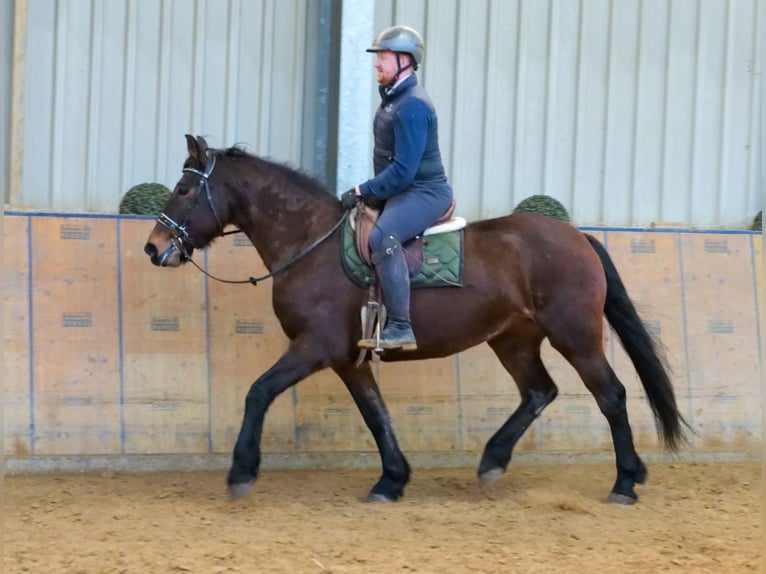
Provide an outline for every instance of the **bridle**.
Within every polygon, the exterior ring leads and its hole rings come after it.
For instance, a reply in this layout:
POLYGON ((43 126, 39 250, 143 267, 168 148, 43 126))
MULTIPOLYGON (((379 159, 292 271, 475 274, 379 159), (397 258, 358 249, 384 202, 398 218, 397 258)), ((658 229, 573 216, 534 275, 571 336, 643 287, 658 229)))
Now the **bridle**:
POLYGON ((240 228, 224 232, 224 227, 215 207, 209 183, 209 179, 215 167, 217 154, 213 153, 209 156, 204 172, 190 167, 183 168, 183 172, 193 173, 199 176, 198 192, 191 201, 187 203, 182 221, 178 223, 163 211, 156 220, 167 228, 171 234, 172 249, 168 249, 162 258, 161 263, 167 260, 172 254, 174 249, 179 251, 183 254, 186 260, 190 262, 206 276, 219 282, 233 284, 250 284, 255 285, 260 281, 270 278, 284 271, 312 251, 335 232, 348 217, 349 212, 345 210, 342 217, 329 231, 313 242, 302 251, 276 270, 258 278, 252 277, 245 280, 228 280, 219 278, 211 274, 197 264, 192 258, 186 247, 187 244, 195 248, 187 229, 191 215, 203 190, 212 213, 218 225, 220 237, 243 232, 240 228))
POLYGON ((190 172, 199 176, 198 192, 191 201, 187 202, 183 219, 179 224, 163 211, 157 218, 158 222, 168 228, 172 235, 173 244, 191 261, 191 257, 184 244, 187 244, 194 248, 196 247, 189 234, 187 228, 188 223, 200 195, 204 191, 209 207, 219 227, 220 236, 242 231, 236 230, 225 232, 213 200, 209 183, 209 178, 215 167, 218 156, 214 153, 209 156, 204 172, 190 167, 183 168, 182 172, 190 172))

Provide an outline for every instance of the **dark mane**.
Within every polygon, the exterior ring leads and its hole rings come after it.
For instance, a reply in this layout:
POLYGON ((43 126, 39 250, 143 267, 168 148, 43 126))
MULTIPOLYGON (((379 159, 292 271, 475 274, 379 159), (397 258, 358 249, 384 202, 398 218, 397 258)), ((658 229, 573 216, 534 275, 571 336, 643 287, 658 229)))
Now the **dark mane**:
MULTIPOLYGON (((243 160, 263 169, 277 173, 288 182, 313 195, 322 196, 330 196, 337 199, 336 195, 331 191, 317 178, 299 169, 294 168, 286 163, 281 163, 250 154, 241 147, 236 145, 225 149, 218 149, 210 148, 208 152, 236 160, 243 160)), ((188 156, 182 167, 204 170, 205 166, 200 164, 188 156)))
POLYGON ((316 195, 325 196, 329 195, 335 198, 335 194, 329 190, 319 179, 299 169, 294 168, 288 164, 273 161, 251 154, 247 152, 239 146, 235 146, 221 150, 210 150, 230 159, 246 161, 264 169, 277 172, 281 176, 288 182, 304 190, 316 195))

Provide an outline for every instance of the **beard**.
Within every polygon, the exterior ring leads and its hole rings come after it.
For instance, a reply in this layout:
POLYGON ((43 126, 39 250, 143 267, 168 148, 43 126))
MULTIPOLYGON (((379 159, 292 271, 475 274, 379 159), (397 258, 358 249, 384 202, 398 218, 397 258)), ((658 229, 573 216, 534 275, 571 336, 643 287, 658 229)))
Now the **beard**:
POLYGON ((389 83, 393 80, 393 75, 389 76, 385 72, 377 71, 376 78, 377 78, 377 82, 378 84, 383 86, 388 84, 389 83))

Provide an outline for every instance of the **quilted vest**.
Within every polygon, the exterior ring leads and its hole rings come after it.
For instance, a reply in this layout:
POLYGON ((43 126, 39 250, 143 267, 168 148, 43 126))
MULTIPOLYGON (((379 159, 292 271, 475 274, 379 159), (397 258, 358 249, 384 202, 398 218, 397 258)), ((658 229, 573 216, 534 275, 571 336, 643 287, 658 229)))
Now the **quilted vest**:
POLYGON ((417 84, 416 76, 409 76, 393 93, 387 95, 381 89, 381 94, 383 99, 375 115, 373 126, 374 140, 373 167, 376 175, 383 171, 393 161, 395 152, 394 129, 393 124, 394 118, 404 102, 411 98, 418 99, 425 103, 430 117, 429 131, 424 152, 412 183, 442 181, 446 181, 446 175, 442 162, 438 142, 438 122, 434 108, 425 90, 417 84))

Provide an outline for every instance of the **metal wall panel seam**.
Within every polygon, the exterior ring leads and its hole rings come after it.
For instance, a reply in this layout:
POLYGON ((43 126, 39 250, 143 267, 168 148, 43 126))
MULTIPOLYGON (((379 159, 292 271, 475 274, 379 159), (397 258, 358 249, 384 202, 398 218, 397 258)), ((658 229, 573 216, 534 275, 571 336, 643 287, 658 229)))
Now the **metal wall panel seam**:
POLYGON ((154 145, 157 151, 156 155, 157 161, 153 171, 153 181, 161 181, 160 173, 165 173, 169 164, 168 155, 168 149, 171 144, 171 134, 169 133, 170 109, 172 105, 171 70, 172 47, 171 36, 173 32, 174 21, 172 15, 172 1, 166 0, 161 4, 159 30, 160 30, 158 62, 158 94, 156 127, 154 145))
POLYGON ((696 188, 697 176, 695 166, 695 159, 698 146, 697 141, 698 124, 700 100, 699 93, 700 87, 700 40, 701 18, 701 8, 698 1, 696 6, 694 31, 695 30, 693 53, 694 62, 692 62, 693 74, 693 80, 692 100, 690 103, 692 110, 692 120, 690 128, 689 149, 690 149, 689 158, 686 208, 685 221, 691 221, 693 217, 693 211, 694 189, 696 188))
MULTIPOLYGON (((482 95, 483 99, 482 103, 481 132, 485 133, 490 122, 487 112, 489 109, 489 49, 490 39, 492 7, 492 3, 489 1, 486 11, 484 28, 487 32, 484 42, 482 44, 482 60, 484 64, 484 71, 482 81, 482 95)), ((476 188, 479 197, 478 204, 478 214, 479 218, 483 218, 485 212, 484 208, 485 198, 488 191, 486 183, 486 166, 484 161, 482 161, 478 173, 478 178, 476 182, 476 188)), ((487 158, 487 137, 479 137, 479 157, 483 158, 487 158)))
MULTIPOLYGON (((456 90, 456 77, 454 65, 446 74, 428 74, 428 68, 435 69, 433 48, 426 55, 428 60, 424 67, 424 84, 428 82, 426 89, 431 90, 430 95, 436 99, 435 103, 439 117, 439 138, 443 162, 449 181, 454 183, 455 179, 453 144, 455 135, 454 119, 456 110, 454 94, 456 90), (441 85, 446 86, 444 90, 433 89, 441 85), (444 94, 440 98, 439 93, 444 94)), ((443 9, 430 11, 428 17, 430 34, 428 42, 432 45, 440 38, 447 38, 446 48, 440 56, 447 61, 455 62, 458 44, 456 40, 458 36, 458 0, 452 0, 449 4, 449 9, 444 8, 445 4, 441 4, 443 9), (446 21, 447 25, 439 26, 434 22, 441 23, 446 21)), ((457 198, 460 194, 459 190, 454 190, 457 198)))
MULTIPOLYGON (((639 112, 641 101, 640 97, 642 82, 642 36, 645 1, 639 0, 638 5, 638 10, 634 67, 635 79, 635 87, 632 94, 633 104, 631 123, 631 140, 630 161, 628 169, 628 185, 626 202, 629 207, 628 213, 623 214, 623 221, 635 221, 636 213, 636 179, 637 175, 636 169, 638 150, 639 112)), ((602 200, 608 192, 605 188, 602 192, 602 200)), ((610 39, 613 31, 610 26, 610 39)))
POLYGON ((549 190, 548 175, 550 169, 551 151, 553 147, 551 143, 551 125, 552 103, 553 99, 552 94, 555 85, 553 72, 556 68, 553 64, 555 51, 554 40, 554 26, 558 21, 552 0, 548 0, 548 20, 546 32, 546 63, 544 103, 542 134, 542 149, 540 187, 540 193, 558 196, 553 189, 549 190))
POLYGON ((576 206, 576 186, 578 166, 577 155, 577 143, 579 139, 580 126, 581 120, 579 111, 581 98, 580 95, 583 44, 582 40, 583 26, 583 2, 586 0, 578 0, 578 13, 575 67, 577 71, 575 75, 575 81, 573 109, 573 126, 572 137, 574 144, 572 151, 572 165, 569 192, 570 215, 574 220, 578 217, 576 206))
POLYGON ((126 45, 124 67, 124 104, 122 122, 122 161, 119 165, 121 188, 126 189, 130 186, 130 182, 133 178, 134 152, 134 133, 131 127, 135 119, 135 111, 136 69, 138 36, 137 25, 137 0, 128 0, 128 8, 126 22, 126 45))
POLYGON ((666 40, 665 47, 663 77, 665 81, 663 85, 662 120, 663 130, 662 128, 659 156, 659 167, 658 196, 660 200, 655 208, 657 212, 656 216, 658 221, 665 221, 667 217, 665 210, 665 206, 662 200, 666 190, 666 154, 668 125, 668 104, 670 91, 668 87, 667 81, 669 77, 670 63, 671 29, 671 21, 673 14, 672 8, 673 2, 667 2, 666 24, 664 32, 666 40))
MULTIPOLYGON (((752 29, 753 42, 750 65, 750 71, 753 78, 752 89, 750 95, 749 117, 753 120, 749 122, 748 141, 750 148, 747 159, 748 184, 751 191, 749 201, 756 206, 760 204, 762 209, 763 194, 766 194, 766 180, 763 176, 766 171, 766 139, 766 94, 763 88, 764 84, 762 44, 763 33, 758 34, 758 24, 760 20, 764 20, 761 30, 765 30, 766 18, 761 14, 766 14, 761 8, 763 3, 756 0, 754 4, 754 12, 751 25, 752 29), (756 119, 760 117, 760 122, 756 119)), ((750 214, 755 216, 755 210, 750 214)))
POLYGON ((525 65, 525 52, 524 47, 526 42, 524 14, 521 2, 517 2, 517 11, 515 35, 516 40, 514 70, 514 98, 512 122, 513 133, 512 138, 511 158, 512 170, 510 174, 513 194, 524 187, 520 183, 520 174, 523 170, 521 165, 524 155, 520 150, 520 146, 524 143, 523 134, 520 133, 520 126, 523 126, 523 118, 522 93, 519 89, 522 76, 522 69, 525 65))
POLYGON ((510 112, 516 107, 516 87, 515 83, 518 42, 516 31, 518 27, 519 6, 492 0, 489 6, 487 20, 484 25, 487 29, 485 49, 485 109, 479 129, 482 142, 481 182, 477 189, 480 196, 478 217, 482 219, 494 213, 507 214, 513 205, 514 195, 513 177, 514 139, 514 116, 510 112))
POLYGON ((59 187, 57 183, 63 181, 64 169, 60 152, 64 143, 62 126, 60 124, 63 120, 65 108, 63 103, 65 91, 62 86, 67 76, 65 41, 66 19, 66 4, 56 3, 55 11, 53 47, 54 45, 53 66, 53 92, 52 96, 53 110, 51 121, 51 155, 49 156, 51 164, 49 188, 49 204, 57 203, 57 191, 59 187))
POLYGON ((119 100, 119 107, 121 114, 119 118, 115 118, 115 123, 119 126, 117 130, 116 144, 119 151, 119 159, 116 163, 116 182, 121 192, 124 188, 123 171, 125 148, 125 111, 127 87, 126 81, 127 75, 128 32, 129 6, 126 2, 122 11, 123 17, 122 25, 123 29, 123 45, 121 53, 121 59, 118 63, 120 66, 120 84, 122 88, 117 96, 119 100))
MULTIPOLYGON (((293 69, 291 97, 291 127, 289 147, 290 151, 288 159, 296 167, 301 156, 301 136, 304 118, 302 96, 306 86, 305 77, 307 72, 306 68, 305 49, 294 49, 293 54, 293 69)), ((296 4, 294 14, 293 25, 297 36, 302 39, 305 48, 307 13, 308 8, 304 0, 296 4)))
POLYGON ((208 135, 203 133, 205 127, 202 123, 203 115, 203 107, 204 95, 203 91, 205 80, 205 60, 200 51, 204 52, 207 42, 207 28, 204 17, 206 10, 206 0, 196 0, 194 10, 194 24, 195 36, 197 41, 193 42, 192 73, 192 103, 190 111, 192 116, 190 124, 192 128, 193 135, 208 135))
POLYGON ((0 132, 0 188, 3 192, 4 202, 8 203, 10 187, 10 173, 12 118, 11 106, 12 96, 12 75, 14 67, 13 42, 13 26, 14 0, 6 0, 0 4, 0 22, 3 26, 0 30, 0 124, 3 128, 0 132))
POLYGON ((241 12, 241 0, 230 0, 228 13, 227 26, 228 31, 227 36, 226 84, 227 89, 224 101, 224 132, 222 136, 223 148, 233 145, 238 137, 237 128, 237 120, 239 113, 237 104, 240 87, 239 83, 240 63, 240 41, 242 20, 239 16, 241 12))
POLYGON ((266 69, 269 53, 267 49, 267 32, 266 19, 270 13, 268 9, 269 4, 269 0, 264 0, 260 2, 260 22, 261 26, 258 32, 257 37, 259 41, 257 53, 257 69, 253 71, 256 78, 260 79, 257 84, 255 112, 256 116, 254 140, 253 145, 257 154, 263 154, 267 143, 264 134, 264 126, 269 115, 267 105, 266 89, 268 82, 268 75, 266 69))
POLYGON ((663 151, 665 145, 662 136, 662 129, 666 122, 665 107, 668 79, 665 73, 668 51, 668 3, 661 3, 659 10, 655 0, 644 5, 640 38, 641 63, 640 72, 641 91, 639 95, 635 168, 633 187, 634 222, 646 223, 660 220, 660 208, 662 203, 663 151), (643 189, 651 189, 651 194, 644 193, 643 189), (658 41, 652 41, 656 34, 658 41))
POLYGON ((729 115, 732 96, 729 80, 733 76, 731 69, 732 63, 728 58, 733 51, 732 46, 734 39, 732 32, 731 3, 727 1, 725 10, 724 37, 723 47, 724 53, 723 60, 724 64, 721 84, 723 92, 723 99, 719 119, 719 130, 721 135, 720 152, 717 156, 718 168, 718 185, 716 191, 716 199, 715 206, 717 213, 716 220, 721 221, 724 210, 724 204, 727 200, 724 190, 728 178, 729 156, 731 145, 731 140, 729 115))
POLYGON ((3 197, 13 203, 21 203, 23 199, 22 194, 25 128, 24 120, 26 104, 25 99, 28 35, 27 21, 28 11, 28 1, 15 3, 11 20, 11 49, 10 92, 8 146, 9 144, 8 165, 8 194, 3 197))
POLYGON ((263 11, 261 34, 260 64, 259 101, 259 113, 257 147, 259 154, 265 154, 270 145, 270 119, 272 115, 272 93, 270 88, 272 84, 271 80, 273 72, 272 62, 274 47, 274 26, 268 26, 266 22, 273 22, 274 6, 274 0, 264 0, 262 5, 263 11))
MULTIPOLYGON (((497 124, 502 116, 496 114, 497 108, 492 90, 493 82, 491 75, 491 67, 495 61, 492 57, 491 49, 492 41, 496 34, 496 29, 492 25, 494 21, 494 9, 496 5, 493 0, 488 0, 484 5, 484 18, 481 25, 484 32, 481 36, 482 41, 475 42, 475 47, 470 49, 481 54, 480 59, 482 65, 481 84, 480 90, 481 100, 477 117, 476 128, 479 135, 477 143, 479 160, 477 163, 475 184, 471 187, 477 198, 476 205, 476 216, 482 220, 487 210, 488 196, 490 192, 488 182, 495 157, 495 150, 490 148, 488 141, 495 138, 494 131, 498 128, 497 124)), ((441 123, 443 114, 437 109, 441 123)), ((461 43, 458 38, 455 43, 458 47, 461 43)), ((457 156, 453 155, 454 161, 458 162, 457 156)))
POLYGON ((459 109, 457 95, 459 88, 459 81, 457 64, 459 57, 460 48, 461 12, 461 0, 456 0, 453 29, 453 36, 456 40, 452 43, 451 50, 452 60, 455 64, 452 71, 451 78, 450 105, 449 110, 450 122, 448 150, 450 162, 449 173, 452 184, 454 187, 457 180, 457 175, 455 167, 459 162, 457 158, 456 142, 459 138, 457 130, 457 119, 459 109))
MULTIPOLYGON (((597 217, 599 221, 606 221, 606 213, 605 196, 607 192, 606 187, 606 180, 608 171, 610 126, 609 117, 609 113, 611 105, 610 92, 610 86, 612 79, 612 48, 614 16, 615 12, 613 4, 613 0, 608 0, 607 6, 608 6, 606 21, 608 25, 606 33, 606 64, 604 68, 604 101, 602 122, 603 130, 600 145, 600 165, 599 198, 598 213, 597 217)), ((633 93, 635 110, 635 90, 633 93)), ((633 132, 635 135, 635 128, 633 132)))
POLYGON ((102 96, 103 78, 101 72, 101 66, 103 50, 103 33, 104 27, 100 24, 104 18, 103 2, 90 0, 90 26, 89 45, 90 73, 88 79, 88 101, 86 105, 86 114, 88 118, 88 125, 85 130, 85 146, 86 152, 83 159, 85 163, 85 173, 82 205, 89 210, 99 210, 98 192, 99 188, 97 166, 98 166, 100 105, 102 96), (100 25, 96 26, 97 21, 100 25))
MULTIPOLYGON (((547 127, 545 158, 545 171, 546 175, 544 193, 557 197, 571 213, 573 205, 572 187, 567 185, 562 186, 561 182, 571 182, 573 178, 575 148, 570 138, 564 139, 560 134, 569 132, 572 136, 576 114, 576 101, 573 97, 569 101, 560 99, 576 93, 576 85, 573 92, 566 79, 577 78, 577 69, 566 65, 562 47, 568 39, 572 39, 571 28, 573 19, 558 9, 551 13, 551 55, 549 59, 549 74, 548 83, 550 92, 557 95, 548 100, 548 114, 554 117, 554 121, 548 120, 547 127), (564 107, 562 103, 569 103, 564 107)), ((574 6, 577 11, 576 5, 572 3, 568 7, 574 6)))

